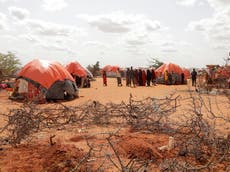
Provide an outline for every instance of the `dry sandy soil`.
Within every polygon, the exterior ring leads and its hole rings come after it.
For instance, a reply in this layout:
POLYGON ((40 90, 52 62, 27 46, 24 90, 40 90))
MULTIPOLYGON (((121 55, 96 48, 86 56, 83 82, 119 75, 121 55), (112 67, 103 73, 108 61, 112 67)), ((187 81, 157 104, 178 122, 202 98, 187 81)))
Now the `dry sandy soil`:
MULTIPOLYGON (((92 126, 86 129, 86 128, 74 125, 72 125, 60 130, 53 129, 41 131, 33 135, 33 140, 21 143, 17 148, 6 145, 2 146, 0 152, 0 171, 5 172, 18 171, 16 172, 33 171, 68 171, 76 166, 81 159, 83 159, 89 148, 84 138, 88 138, 89 142, 95 144, 100 142, 104 143, 107 141, 101 141, 97 133, 115 131, 118 126, 92 126), (49 139, 51 135, 55 135, 54 140, 55 144, 51 147, 50 144, 49 139)), ((108 78, 108 86, 104 88, 101 78, 97 78, 96 81, 91 82, 91 88, 84 88, 80 89, 80 97, 72 101, 62 103, 67 106, 81 105, 93 100, 98 101, 104 104, 111 102, 115 103, 128 102, 131 94, 134 100, 141 100, 150 97, 164 99, 174 92, 175 96, 179 96, 179 106, 176 113, 173 118, 178 121, 178 114, 182 114, 189 105, 186 99, 190 94, 195 95, 197 94, 190 85, 179 85, 172 86, 160 85, 148 87, 140 87, 132 88, 124 86, 124 80, 122 87, 117 87, 115 78, 108 78)), ((129 159, 134 156, 141 160, 152 159, 153 156, 158 166, 165 158, 175 157, 177 150, 165 151, 162 152, 158 150, 158 147, 168 144, 169 135, 163 134, 150 134, 136 131, 134 132, 130 131, 130 128, 123 128, 120 132, 115 147, 121 156, 124 162, 128 163, 129 159)), ((229 108, 228 99, 223 95, 203 95, 204 100, 208 104, 210 99, 210 102, 213 106, 213 112, 223 114, 229 118, 229 108)), ((15 102, 8 99, 7 91, 0 91, 0 102, 1 112, 7 114, 10 109, 16 108, 22 105, 22 103, 15 102)), ((101 159, 92 159, 87 161, 92 170, 98 168, 97 164, 103 164, 101 159)), ((119 171, 108 159, 105 163, 104 171, 119 171)), ((223 121, 219 120, 221 125, 217 129, 224 135, 230 133, 230 126, 221 127, 223 121)), ((149 171, 159 171, 159 167, 156 165, 152 165, 149 171)), ((5 126, 5 118, 0 118, 0 127, 5 126)), ((45 107, 52 106, 52 104, 42 104, 41 107, 45 107)), ((87 167, 80 167, 80 171, 86 171, 87 167)), ((119 165, 119 162, 116 157, 113 157, 115 162, 119 165)), ((113 152, 110 147, 107 153, 113 152)))

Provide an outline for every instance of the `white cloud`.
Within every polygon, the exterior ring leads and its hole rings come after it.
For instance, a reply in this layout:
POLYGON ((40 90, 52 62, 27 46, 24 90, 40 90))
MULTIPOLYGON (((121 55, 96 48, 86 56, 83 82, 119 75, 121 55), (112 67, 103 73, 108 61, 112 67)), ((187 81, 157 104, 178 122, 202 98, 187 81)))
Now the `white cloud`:
POLYGON ((79 29, 73 26, 64 25, 54 24, 56 23, 47 22, 39 20, 34 20, 30 19, 26 21, 27 28, 28 28, 30 32, 36 34, 50 37, 55 36, 68 37, 72 37, 84 35, 86 33, 81 29, 79 29))
POLYGON ((216 48, 221 47, 227 47, 224 45, 230 45, 230 1, 228 0, 207 0, 214 9, 215 7, 215 11, 212 17, 204 19, 202 19, 198 21, 194 21, 189 23, 189 29, 193 31, 197 31, 201 32, 212 45, 212 47, 216 48))
POLYGON ((190 29, 197 31, 201 31, 207 38, 212 39, 219 41, 223 41, 228 40, 229 44, 230 42, 230 22, 228 17, 216 15, 212 18, 207 19, 203 19, 199 21, 191 22, 189 25, 190 29))
POLYGON ((16 40, 16 37, 11 35, 1 35, 1 38, 4 38, 10 40, 16 40))
POLYGON ((172 41, 166 41, 162 43, 161 46, 166 47, 171 47, 176 45, 176 42, 172 41))
POLYGON ((161 27, 160 22, 155 20, 152 20, 147 17, 143 15, 126 14, 122 12, 113 12, 115 13, 96 15, 92 16, 88 15, 78 15, 78 17, 85 20, 92 26, 103 32, 112 33, 127 33, 134 29, 138 29, 144 31, 155 31, 160 29, 161 27))
POLYGON ((65 25, 48 22, 40 20, 30 19, 25 19, 24 22, 20 23, 15 23, 15 27, 18 27, 16 38, 18 40, 25 43, 30 45, 31 46, 39 48, 40 51, 45 51, 49 50, 50 52, 74 54, 73 50, 72 52, 70 48, 76 46, 78 41, 81 36, 85 36, 85 32, 81 29, 78 28, 74 26, 65 25))
POLYGON ((207 0, 211 7, 212 7, 217 10, 219 10, 228 9, 229 11, 230 5, 230 1, 228 0, 207 0))
POLYGON ((86 20, 90 25, 95 27, 103 32, 118 33, 122 33, 129 32, 130 30, 129 25, 131 24, 130 21, 128 21, 122 18, 121 16, 121 18, 117 15, 117 16, 114 14, 110 15, 99 15, 95 16, 85 15, 79 15, 80 18, 86 20))
MULTIPOLYGON (((142 56, 146 54, 144 53, 146 53, 144 49, 135 47, 126 47, 127 50, 126 51, 136 56, 136 55, 140 56, 138 55, 142 56)), ((140 67, 139 64, 138 67, 140 67)))
POLYGON ((38 44, 39 46, 45 49, 53 51, 61 51, 70 53, 74 53, 69 47, 57 44, 52 44, 43 42, 43 43, 38 44))
POLYGON ((177 47, 176 49, 177 45, 177 42, 171 40, 167 41, 162 42, 162 44, 160 45, 162 53, 163 52, 168 52, 166 53, 172 52, 170 53, 175 52, 177 52, 177 47))
POLYGON ((135 39, 127 39, 126 42, 128 45, 133 46, 138 46, 146 44, 146 41, 143 39, 137 39, 133 38, 135 39))
POLYGON ((0 14, 0 30, 6 29, 7 25, 7 20, 6 22, 7 19, 5 14, 1 13, 0 14))
POLYGON ((209 25, 209 21, 207 19, 203 19, 199 21, 194 21, 189 23, 188 28, 189 31, 195 31, 193 30, 198 31, 206 31, 206 29, 208 26, 209 25))
POLYGON ((93 21, 90 22, 91 25, 96 27, 100 30, 104 32, 118 33, 129 32, 130 30, 127 24, 125 23, 121 23, 115 22, 107 18, 101 18, 101 19, 93 21))
POLYGON ((176 3, 179 5, 186 6, 190 6, 195 4, 198 0, 176 0, 176 3))
POLYGON ((26 9, 15 7, 9 7, 8 9, 10 13, 10 15, 14 18, 18 20, 23 20, 29 16, 30 12, 26 9))
POLYGON ((179 43, 178 44, 182 47, 190 47, 192 44, 188 42, 184 41, 179 41, 179 43))
POLYGON ((198 4, 198 6, 204 6, 205 4, 205 2, 203 1, 199 1, 198 4))
POLYGON ((53 12, 56 11, 62 10, 64 8, 68 6, 67 2, 64 0, 43 0, 43 5, 41 6, 45 9, 44 10, 53 12))
POLYGON ((20 40, 21 39, 24 39, 32 43, 36 43, 40 42, 40 40, 37 36, 29 34, 21 34, 23 35, 19 35, 20 40))
POLYGON ((217 44, 212 47, 215 49, 221 50, 230 49, 230 45, 222 44, 217 44))
POLYGON ((84 42, 83 45, 86 46, 95 47, 99 47, 106 48, 107 50, 108 47, 109 46, 104 43, 97 41, 86 41, 88 42, 84 42))
POLYGON ((162 52, 169 53, 173 53, 179 51, 175 48, 171 47, 167 47, 167 49, 165 46, 163 49, 162 47, 162 52))
POLYGON ((144 45, 148 43, 151 43, 151 40, 150 40, 148 35, 144 33, 132 32, 130 33, 128 33, 124 38, 125 42, 128 46, 132 46, 135 47, 144 45))
POLYGON ((161 26, 160 22, 155 20, 156 21, 150 20, 144 20, 144 23, 143 23, 147 30, 148 31, 155 31, 160 29, 161 27, 161 26))
POLYGON ((11 1, 18 1, 16 0, 0 0, 0 3, 5 3, 11 1))
POLYGON ((171 39, 172 40, 162 41, 163 42, 159 45, 160 47, 162 52, 168 52, 166 53, 173 52, 177 52, 181 49, 191 46, 191 44, 187 42, 183 41, 182 41, 171 39))
POLYGON ((71 51, 70 47, 68 47, 66 42, 65 41, 65 40, 60 39, 56 37, 54 38, 42 38, 35 35, 27 34, 21 34, 23 35, 19 35, 18 39, 22 40, 26 40, 30 42, 30 45, 37 47, 40 47, 47 50, 54 51, 60 51, 64 52, 73 53, 73 51, 71 51))

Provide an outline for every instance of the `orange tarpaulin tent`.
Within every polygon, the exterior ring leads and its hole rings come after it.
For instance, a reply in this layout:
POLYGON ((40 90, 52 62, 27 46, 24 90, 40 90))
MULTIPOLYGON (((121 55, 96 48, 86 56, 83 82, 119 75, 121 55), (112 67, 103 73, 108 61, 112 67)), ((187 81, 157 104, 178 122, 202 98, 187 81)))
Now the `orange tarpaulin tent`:
POLYGON ((66 79, 71 80, 69 81, 74 81, 73 77, 70 74, 60 63, 56 62, 52 62, 45 60, 43 60, 35 59, 24 66, 18 74, 18 77, 24 77, 32 80, 38 83, 47 89, 49 89, 52 84, 57 81, 63 81, 66 79))
POLYGON ((117 66, 113 65, 115 66, 107 65, 103 67, 102 70, 102 71, 111 72, 115 72, 119 69, 117 68, 122 69, 118 66, 117 66))
POLYGON ((76 62, 71 62, 68 64, 66 66, 67 72, 68 70, 70 74, 76 75, 80 77, 84 77, 87 76, 87 73, 84 67, 82 67, 79 63, 75 61, 76 62))
POLYGON ((105 66, 100 70, 103 71, 109 71, 111 67, 111 65, 107 65, 105 66))
POLYGON ((78 96, 78 90, 76 84, 75 86, 75 81, 71 75, 60 63, 56 62, 52 62, 45 60, 36 59, 26 64, 17 74, 17 78, 15 82, 14 90, 9 98, 13 100, 26 100, 44 103, 47 100, 72 100, 78 96))
POLYGON ((111 66, 110 71, 114 72, 119 71, 117 70, 121 68, 118 66, 111 66))
POLYGON ((160 67, 155 70, 156 74, 159 76, 164 74, 166 70, 170 73, 173 72, 179 74, 183 73, 183 70, 179 65, 171 63, 167 63, 169 64, 164 64, 160 66, 160 67))

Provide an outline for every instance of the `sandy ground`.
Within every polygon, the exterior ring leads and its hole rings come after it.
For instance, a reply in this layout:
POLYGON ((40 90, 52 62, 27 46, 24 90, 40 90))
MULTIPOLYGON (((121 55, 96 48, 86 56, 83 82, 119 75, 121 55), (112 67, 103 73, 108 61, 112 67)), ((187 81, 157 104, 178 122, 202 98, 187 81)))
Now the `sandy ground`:
MULTIPOLYGON (((125 80, 123 80, 123 86, 119 88, 116 84, 116 78, 108 78, 108 87, 103 86, 102 82, 102 78, 96 78, 96 81, 91 81, 91 88, 80 88, 79 95, 80 97, 72 101, 67 102, 63 102, 64 104, 69 105, 82 104, 88 101, 94 100, 99 101, 104 104, 111 102, 115 103, 119 103, 123 101, 127 102, 131 94, 135 100, 139 100, 144 99, 148 97, 160 98, 164 98, 169 97, 169 95, 174 93, 181 96, 181 98, 189 97, 189 92, 195 94, 195 88, 190 86, 192 84, 184 85, 173 85, 169 86, 165 85, 160 85, 148 87, 128 87, 124 86, 125 84, 125 80)), ((22 104, 8 99, 8 95, 6 91, 2 90, 0 93, 0 106, 3 112, 4 111, 18 106, 22 104)), ((204 97, 208 97, 214 100, 214 97, 219 102, 223 102, 227 100, 225 96, 220 95, 216 96, 210 95, 204 95, 204 97)))
MULTIPOLYGON (((61 131, 50 130, 37 133, 34 140, 28 144, 23 144, 16 148, 8 147, 1 150, 0 161, 0 171, 5 172, 18 171, 22 172, 27 171, 69 171, 61 167, 64 166, 73 167, 77 158, 76 157, 82 158, 87 148, 85 141, 83 140, 83 136, 88 136, 96 133, 116 130, 116 127, 109 127, 111 128, 93 126, 85 132, 77 127, 73 126, 61 131), (56 135, 55 139, 56 145, 52 147, 49 147, 49 137, 52 133, 56 135), (67 159, 70 161, 63 163, 67 159), (61 168, 56 168, 57 166, 61 168)), ((107 87, 103 86, 101 78, 97 78, 96 81, 91 82, 91 88, 81 88, 79 95, 80 97, 72 101, 62 103, 66 105, 80 105, 93 100, 98 101, 104 104, 111 102, 115 103, 128 102, 130 95, 132 95, 135 100, 140 100, 148 97, 161 98, 165 98, 174 93, 175 97, 180 95, 179 103, 180 105, 174 117, 178 121, 178 114, 182 114, 189 104, 186 100, 191 94, 196 96, 197 93, 194 90, 190 85, 178 85, 172 86, 160 85, 148 87, 138 87, 134 88, 126 87, 123 80, 123 87, 117 87, 115 78, 109 78, 107 87)), ((157 156, 158 159, 162 159, 165 157, 172 157, 175 153, 174 151, 161 153, 157 152, 157 147, 167 144, 168 140, 168 135, 151 135, 140 133, 131 133, 128 129, 124 129, 121 133, 118 150, 120 150, 124 156, 129 157, 129 152, 134 151, 135 156, 146 158, 153 156, 157 156)), ((211 103, 214 107, 212 111, 229 117, 230 113, 229 108, 229 104, 226 97, 222 95, 202 95, 207 104, 211 103)), ((18 107, 22 104, 20 103, 9 100, 7 92, 3 90, 0 93, 0 101, 1 113, 8 113, 9 109, 18 107)), ((6 123, 2 117, 0 120, 0 128, 6 123)), ((225 126, 225 133, 230 133, 230 126, 225 126)), ((42 104, 41 107, 52 106, 52 104, 42 104)), ((108 169, 105 171, 118 171, 113 168, 112 169, 108 169)), ((156 167, 152 167, 152 171, 158 171, 156 167)), ((94 137, 91 137, 92 142, 96 142, 94 137)), ((221 123, 220 121, 219 129, 221 130, 221 123)))
MULTIPOLYGON (((88 101, 94 100, 99 101, 104 104, 107 103, 111 102, 115 103, 119 103, 122 101, 128 101, 130 94, 132 94, 133 98, 136 99, 143 99, 147 97, 165 98, 165 97, 169 96, 169 94, 179 91, 184 92, 190 88, 186 85, 180 86, 172 86, 160 85, 148 87, 139 87, 133 88, 124 86, 125 85, 125 81, 123 79, 123 85, 122 87, 117 87, 116 82, 116 78, 108 78, 108 85, 107 87, 103 86, 102 79, 103 78, 96 78, 96 81, 92 81, 91 84, 91 88, 80 88, 79 93, 79 98, 72 101, 66 102, 64 102, 64 104, 69 105, 82 104, 88 101)), ((5 90, 1 90, 3 91, 0 91, 0 106, 2 111, 6 111, 12 108, 20 106, 22 104, 8 99, 8 95, 9 96, 5 90)))
POLYGON ((121 87, 117 87, 116 80, 116 78, 109 78, 108 81, 108 86, 106 87, 102 86, 102 79, 98 77, 96 82, 92 82, 92 88, 88 89, 81 89, 80 92, 80 98, 79 102, 83 102, 89 100, 97 100, 103 103, 112 102, 116 103, 120 103, 122 101, 127 101, 131 93, 134 99, 143 99, 147 97, 166 98, 164 97, 170 96, 168 95, 175 92, 178 90, 187 90, 190 88, 186 85, 180 86, 172 86, 160 85, 148 87, 134 87, 136 88, 130 87, 126 87, 125 84, 125 80, 123 80, 123 86, 121 87))

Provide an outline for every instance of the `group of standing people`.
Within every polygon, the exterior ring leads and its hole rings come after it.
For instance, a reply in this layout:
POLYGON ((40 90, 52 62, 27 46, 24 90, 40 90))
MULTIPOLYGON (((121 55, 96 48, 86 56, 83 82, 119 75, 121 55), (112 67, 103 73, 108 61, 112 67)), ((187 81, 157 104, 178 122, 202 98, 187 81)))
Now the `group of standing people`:
POLYGON ((127 68, 126 75, 126 86, 134 87, 137 86, 150 86, 151 84, 156 85, 156 74, 154 69, 146 69, 148 70, 142 69, 134 69, 131 67, 129 68, 127 68))
MULTIPOLYGON (((156 85, 157 76, 154 69, 146 69, 148 70, 142 69, 133 69, 132 65, 129 69, 128 67, 125 73, 126 81, 126 86, 130 87, 143 86, 150 86, 152 82, 152 85, 156 85)), ((176 84, 178 79, 178 74, 177 74, 173 72, 170 73, 166 70, 163 76, 165 84, 169 85, 174 84, 176 84)), ((122 86, 122 77, 120 69, 118 68, 116 72, 117 84, 117 86, 122 86)), ((193 69, 191 73, 192 85, 192 86, 196 86, 197 73, 195 69, 193 69)), ((107 76, 106 71, 103 71, 102 73, 103 81, 103 85, 106 86, 107 86, 107 76)), ((184 73, 181 73, 180 78, 180 84, 184 84, 185 82, 185 77, 184 73)))
MULTIPOLYGON (((154 69, 146 69, 148 70, 140 69, 133 69, 132 65, 129 69, 128 67, 125 73, 126 81, 126 86, 130 87, 143 86, 150 86, 152 82, 152 85, 156 85, 156 74, 154 69)), ((118 68, 116 72, 117 84, 117 86, 122 86, 121 72, 119 68, 118 68)), ((102 78, 103 76, 103 85, 106 86, 107 86, 107 78, 106 71, 103 71, 102 78)))

